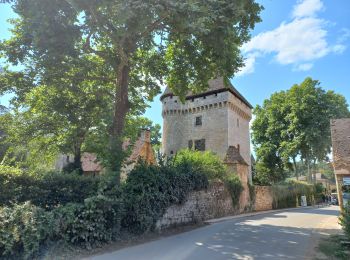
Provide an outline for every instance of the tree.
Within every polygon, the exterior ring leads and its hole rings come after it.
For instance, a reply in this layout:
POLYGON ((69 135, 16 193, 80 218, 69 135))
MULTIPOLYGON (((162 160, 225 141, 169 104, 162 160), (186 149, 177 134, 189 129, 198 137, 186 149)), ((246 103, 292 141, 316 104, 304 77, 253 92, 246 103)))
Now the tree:
MULTIPOLYGON (((276 179, 276 176, 270 176, 270 180, 274 181, 285 178, 285 172, 283 168, 294 168, 295 174, 298 178, 298 168, 297 159, 302 160, 308 168, 315 166, 317 162, 326 161, 331 150, 330 119, 334 118, 349 117, 350 115, 346 101, 344 97, 331 91, 326 91, 319 87, 319 81, 307 78, 299 85, 294 85, 291 89, 273 94, 268 100, 265 100, 262 107, 257 106, 254 111, 256 118, 253 123, 252 128, 252 137, 258 157, 258 164, 265 173, 264 176, 268 176, 274 173, 281 177, 276 179)), ((309 177, 311 173, 309 169, 309 177)))
POLYGON ((189 90, 200 91, 207 87, 209 79, 219 76, 229 78, 244 64, 238 48, 249 39, 249 30, 254 28, 255 23, 260 21, 259 14, 262 7, 253 0, 180 1, 168 0, 112 0, 34 0, 6 0, 13 4, 14 11, 19 15, 19 19, 13 20, 14 27, 12 38, 2 43, 0 48, 9 62, 35 68, 37 78, 48 80, 59 77, 58 73, 68 57, 79 57, 86 54, 94 55, 102 59, 113 72, 114 78, 111 82, 115 83, 113 97, 114 109, 111 127, 109 131, 111 160, 110 169, 117 171, 121 165, 118 155, 122 147, 122 140, 127 114, 135 104, 130 98, 133 93, 144 99, 151 100, 160 90, 160 85, 165 81, 175 94, 183 98, 189 90))

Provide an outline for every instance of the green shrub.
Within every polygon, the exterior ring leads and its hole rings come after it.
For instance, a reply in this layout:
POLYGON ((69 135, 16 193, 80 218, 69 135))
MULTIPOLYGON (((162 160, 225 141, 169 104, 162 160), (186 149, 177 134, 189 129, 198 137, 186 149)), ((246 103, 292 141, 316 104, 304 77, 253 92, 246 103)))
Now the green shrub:
POLYGON ((224 181, 226 186, 228 189, 231 195, 234 208, 235 207, 237 207, 239 203, 239 199, 241 194, 243 190, 243 187, 239 178, 236 174, 230 174, 230 175, 226 177, 224 181))
POLYGON ((68 242, 88 249, 116 239, 119 236, 121 219, 123 207, 120 199, 113 198, 102 195, 98 195, 89 198, 84 201, 84 204, 75 204, 71 203, 54 210, 54 214, 57 224, 59 233, 63 239, 67 240, 68 242))
POLYGON ((222 161, 218 156, 213 153, 209 151, 204 152, 185 149, 178 152, 173 159, 174 166, 184 172, 195 172, 199 174, 205 174, 209 180, 218 179, 223 179, 226 175, 226 168, 222 161))
POLYGON ((350 202, 348 202, 344 207, 339 218, 339 222, 342 227, 347 238, 350 242, 350 202))
POLYGON ((44 210, 29 203, 22 204, 16 205, 12 207, 6 207, 0 208, 0 257, 8 257, 17 258, 22 257, 26 259, 30 258, 38 252, 40 244, 52 236, 54 232, 52 214, 44 210))
POLYGON ((314 185, 298 181, 288 181, 283 183, 272 185, 273 197, 273 208, 276 209, 281 208, 296 207, 299 202, 300 205, 300 200, 301 196, 306 196, 308 205, 312 205, 314 202, 314 198, 315 190, 314 185))
POLYGON ((0 206, 10 205, 13 203, 22 203, 30 200, 35 205, 47 209, 51 209, 59 205, 63 205, 70 202, 82 203, 84 199, 97 194, 99 178, 83 176, 80 176, 76 174, 50 173, 34 175, 9 167, 0 166, 0 206))
POLYGON ((122 226, 131 232, 136 233, 143 233, 154 229, 157 220, 161 218, 167 209, 171 204, 183 202, 189 192, 196 190, 200 190, 208 187, 208 179, 203 173, 199 173, 188 171, 180 164, 175 167, 147 165, 141 161, 130 173, 123 187, 123 199, 125 206, 125 214, 122 221, 122 226))

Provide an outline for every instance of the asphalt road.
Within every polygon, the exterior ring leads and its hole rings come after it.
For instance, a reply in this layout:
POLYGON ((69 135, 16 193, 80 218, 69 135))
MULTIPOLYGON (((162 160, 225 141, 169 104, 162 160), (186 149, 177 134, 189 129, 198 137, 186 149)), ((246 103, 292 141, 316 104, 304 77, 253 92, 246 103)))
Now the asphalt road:
POLYGON ((315 248, 321 236, 338 232, 340 228, 337 223, 337 217, 339 213, 339 208, 335 206, 321 208, 310 208, 289 210, 281 212, 266 213, 266 214, 237 218, 216 223, 190 231, 143 244, 126 248, 90 258, 96 260, 109 260, 113 259, 132 260, 146 259, 149 260, 174 260, 189 259, 193 260, 232 259, 313 259, 315 252, 315 248))

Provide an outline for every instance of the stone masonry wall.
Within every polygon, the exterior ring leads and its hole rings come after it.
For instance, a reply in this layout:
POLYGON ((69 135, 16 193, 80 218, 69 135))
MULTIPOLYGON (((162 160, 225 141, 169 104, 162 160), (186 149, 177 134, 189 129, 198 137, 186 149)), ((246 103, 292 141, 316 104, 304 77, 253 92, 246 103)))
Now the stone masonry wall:
POLYGON ((237 214, 239 213, 239 209, 234 209, 232 203, 232 199, 230 194, 223 183, 219 182, 216 182, 211 184, 207 190, 192 192, 184 203, 180 205, 173 205, 167 209, 166 213, 163 216, 156 224, 158 230, 164 229, 169 227, 191 223, 195 223, 202 222, 209 219, 227 216, 237 214))
POLYGON ((273 199, 271 187, 267 186, 255 186, 255 203, 254 207, 255 211, 261 211, 268 210, 272 210, 273 199))
POLYGON ((350 118, 345 119, 337 119, 331 121, 332 142, 333 150, 333 162, 336 174, 350 174, 350 118))
MULTIPOLYGON (((241 207, 233 208, 231 195, 222 182, 216 182, 211 184, 207 190, 191 192, 184 203, 170 206, 161 219, 156 222, 156 229, 160 230, 175 226, 193 223, 199 223, 211 219, 240 214, 242 211, 241 207)), ((255 191, 256 195, 255 204, 253 208, 256 211, 272 210, 273 199, 271 187, 263 186, 255 186, 255 191)))

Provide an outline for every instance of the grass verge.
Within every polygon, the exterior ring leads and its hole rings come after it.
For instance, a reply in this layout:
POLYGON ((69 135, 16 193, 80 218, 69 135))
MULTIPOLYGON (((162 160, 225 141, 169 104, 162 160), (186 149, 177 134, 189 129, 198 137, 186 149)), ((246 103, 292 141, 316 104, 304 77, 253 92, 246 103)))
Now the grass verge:
POLYGON ((331 259, 329 260, 336 259, 346 260, 350 259, 350 243, 346 238, 345 236, 341 235, 332 235, 329 237, 321 240, 318 246, 318 253, 316 258, 314 258, 318 260, 325 259, 331 259))

